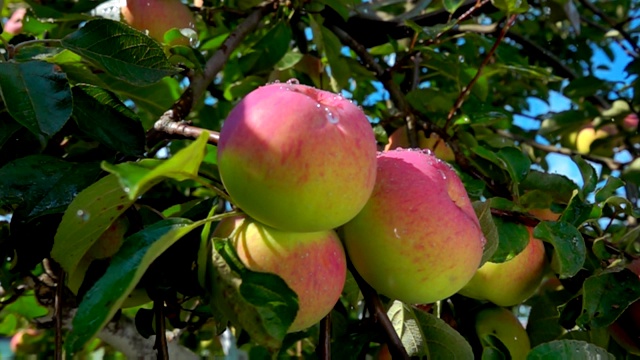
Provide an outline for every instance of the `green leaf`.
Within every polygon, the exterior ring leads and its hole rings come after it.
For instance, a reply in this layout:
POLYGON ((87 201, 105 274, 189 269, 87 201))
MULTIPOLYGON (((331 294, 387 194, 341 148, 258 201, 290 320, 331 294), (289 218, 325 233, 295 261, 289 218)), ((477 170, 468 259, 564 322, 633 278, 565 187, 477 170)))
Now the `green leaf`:
POLYGON ((168 160, 164 160, 146 159, 139 162, 128 162, 115 165, 104 162, 102 164, 103 169, 116 175, 130 200, 135 200, 142 194, 166 178, 174 179, 179 181, 196 178, 201 163, 206 153, 205 148, 208 138, 208 133, 205 131, 193 142, 188 146, 175 154, 168 160))
POLYGON ((114 76, 129 83, 140 86, 152 84, 160 80, 164 77, 176 74, 179 70, 174 68, 167 59, 160 44, 150 38, 144 34, 122 23, 106 19, 97 19, 88 22, 81 28, 62 39, 62 46, 76 53, 98 65, 114 76))
POLYGON ((529 190, 540 190, 551 195, 556 202, 567 203, 571 200, 573 190, 578 189, 577 185, 565 175, 544 173, 539 171, 531 170, 520 184, 520 188, 523 192, 529 190))
POLYGON ((345 4, 344 5, 344 1, 338 0, 321 0, 323 3, 330 7, 334 10, 341 16, 344 21, 347 21, 349 17, 349 10, 345 4))
POLYGON ((108 175, 79 193, 71 203, 65 212, 55 235, 51 256, 58 262, 67 273, 73 274, 81 259, 100 236, 112 223, 132 205, 135 199, 129 199, 119 183, 116 175, 108 175))
POLYGON ((605 327, 613 323, 624 311, 629 305, 640 298, 640 280, 637 275, 626 268, 621 271, 615 272, 607 272, 589 277, 583 284, 583 313, 577 320, 578 325, 596 327, 605 327))
POLYGON ((324 48, 330 68, 331 78, 334 79, 337 84, 340 88, 346 88, 351 74, 348 63, 343 58, 341 52, 342 44, 335 34, 322 25, 321 29, 323 42, 324 42, 324 48))
POLYGON ((394 301, 387 313, 409 356, 414 357, 434 359, 473 359, 473 352, 470 345, 461 335, 442 320, 433 315, 402 303, 398 301, 394 301))
POLYGON ((571 158, 575 162, 579 169, 584 183, 581 194, 584 200, 588 194, 595 190, 597 185, 598 177, 596 172, 592 165, 587 162, 579 155, 576 155, 571 158))
POLYGON ((272 69, 274 65, 278 63, 285 55, 289 51, 292 38, 292 31, 290 25, 284 21, 280 21, 261 38, 252 48, 254 52, 258 56, 250 69, 244 69, 243 73, 248 74, 249 70, 253 72, 259 72, 272 69))
POLYGON ((475 201, 472 205, 480 224, 486 242, 484 247, 481 265, 492 258, 492 257, 498 248, 499 242, 499 235, 498 230, 491 214, 490 202, 475 201))
POLYGON ((65 340, 65 347, 71 354, 78 351, 109 322, 129 294, 135 287, 144 273, 154 260, 173 244, 202 223, 194 223, 189 220, 176 218, 163 220, 125 239, 122 247, 111 260, 110 264, 105 273, 84 296, 72 323, 72 329, 65 340))
POLYGON ((586 359, 615 360, 615 357, 602 348, 588 342, 575 340, 557 340, 550 342, 541 344, 532 349, 528 355, 526 360, 548 359, 561 360, 586 359))
POLYGON ((600 203, 604 201, 611 196, 615 194, 616 190, 624 185, 623 181, 616 177, 609 177, 606 182, 604 186, 600 189, 596 191, 595 198, 596 203, 600 203))
POLYGON ((443 4, 445 9, 450 13, 453 14, 464 2, 464 0, 443 0, 443 4))
POLYGON ((145 144, 145 135, 144 130, 137 115, 123 104, 115 94, 95 86, 89 85, 77 85, 72 89, 74 100, 73 116, 80 129, 92 138, 126 155, 143 155, 145 144))
POLYGON ((598 207, 588 203, 580 196, 577 190, 576 190, 573 197, 570 201, 566 208, 561 217, 562 221, 567 222, 577 227, 583 224, 583 222, 591 218, 594 218, 593 213, 594 209, 598 209, 598 207))
POLYGON ((49 137, 57 133, 66 123, 72 114, 72 99, 70 87, 66 76, 57 65, 39 61, 29 61, 20 63, 8 62, 0 62, 0 94, 9 113, 14 119, 35 135, 45 135, 49 137))
POLYGON ((629 181, 639 186, 640 186, 640 158, 636 158, 622 171, 621 178, 627 181, 629 181))
POLYGON ((100 171, 96 163, 85 163, 77 164, 64 161, 60 159, 44 155, 32 155, 12 161, 0 169, 0 206, 19 205, 17 213, 24 214, 25 219, 32 219, 39 216, 61 212, 72 202, 78 191, 90 185, 97 177, 100 171))
POLYGON ((529 232, 526 226, 518 223, 506 221, 499 217, 495 217, 494 222, 498 232, 499 238, 499 244, 490 261, 496 263, 501 263, 509 260, 513 258, 525 249, 528 244, 530 239, 529 232))
POLYGON ((584 77, 580 77, 573 80, 571 82, 568 86, 564 88, 563 92, 566 96, 574 99, 578 99, 582 97, 586 97, 594 95, 600 90, 608 92, 609 90, 607 89, 606 82, 594 76, 586 76, 584 77))
POLYGON ((219 313, 231 319, 232 323, 246 331, 254 342, 271 349, 279 348, 298 310, 298 297, 277 275, 264 273, 254 273, 244 268, 228 241, 214 241, 207 270, 209 277, 208 282, 212 305, 219 313))
POLYGON ((529 171, 531 164, 529 157, 525 155, 522 151, 514 147, 502 147, 496 154, 504 163, 504 167, 510 175, 514 183, 519 183, 526 177, 529 171))
POLYGON ((583 266, 586 258, 586 246, 583 238, 580 232, 572 225, 564 221, 556 222, 542 221, 534 229, 533 234, 534 238, 540 239, 553 245, 554 251, 551 266, 554 271, 558 274, 560 278, 567 278, 575 276, 583 266))

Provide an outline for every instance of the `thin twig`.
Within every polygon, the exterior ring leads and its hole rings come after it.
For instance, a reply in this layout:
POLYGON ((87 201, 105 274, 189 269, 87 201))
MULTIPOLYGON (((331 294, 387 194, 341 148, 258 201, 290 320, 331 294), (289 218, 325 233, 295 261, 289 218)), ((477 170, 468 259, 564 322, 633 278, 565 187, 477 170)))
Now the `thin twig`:
POLYGON ((62 337, 63 319, 63 315, 62 311, 63 307, 63 296, 65 272, 61 267, 57 275, 55 298, 54 302, 55 314, 55 360, 62 360, 62 355, 63 351, 62 347, 63 343, 62 337))
POLYGON ((154 307, 156 326, 156 339, 155 348, 157 352, 157 359, 164 360, 169 360, 169 353, 167 340, 166 335, 165 321, 164 308, 164 302, 160 299, 154 299, 154 307))
POLYGON ((483 0, 482 1, 478 1, 475 5, 471 6, 467 11, 457 18, 456 22, 451 28, 447 29, 440 32, 432 39, 424 43, 426 46, 433 44, 445 34, 452 28, 454 28, 467 19, 477 10, 487 4, 491 0, 483 0))
POLYGON ((475 75, 471 81, 461 91, 453 106, 449 112, 444 127, 445 131, 449 126, 454 116, 462 105, 472 88, 478 80, 481 75, 482 71, 488 64, 496 50, 506 35, 509 29, 513 24, 518 14, 514 14, 506 21, 505 25, 491 48, 479 66, 475 75))
POLYGON ((331 360, 331 315, 330 313, 322 319, 320 323, 320 329, 319 344, 317 350, 318 358, 322 360, 331 360))
POLYGON ((636 42, 624 28, 622 24, 616 22, 602 11, 588 1, 584 0, 579 0, 580 3, 608 24, 614 29, 618 31, 622 37, 626 40, 633 49, 635 54, 636 59, 640 53, 640 48, 636 42))
POLYGON ((178 122, 171 120, 174 115, 166 113, 173 113, 175 110, 168 110, 154 125, 154 129, 161 132, 172 135, 179 135, 188 138, 197 138, 205 131, 209 132, 208 142, 212 144, 217 144, 219 140, 219 134, 218 132, 201 128, 190 125, 184 122, 178 122))
POLYGON ((552 153, 556 153, 570 156, 579 155, 588 160, 607 166, 610 170, 617 170, 623 167, 625 164, 618 162, 613 159, 607 157, 590 154, 584 154, 567 148, 550 145, 545 145, 528 138, 522 137, 503 130, 496 130, 496 133, 501 136, 523 143, 525 143, 530 146, 537 149, 552 153))
POLYGON ((376 324, 381 327, 387 337, 389 349, 393 359, 399 359, 408 360, 409 358, 400 338, 395 330, 377 293, 359 274, 350 261, 348 262, 349 268, 361 291, 365 300, 368 309, 376 324))

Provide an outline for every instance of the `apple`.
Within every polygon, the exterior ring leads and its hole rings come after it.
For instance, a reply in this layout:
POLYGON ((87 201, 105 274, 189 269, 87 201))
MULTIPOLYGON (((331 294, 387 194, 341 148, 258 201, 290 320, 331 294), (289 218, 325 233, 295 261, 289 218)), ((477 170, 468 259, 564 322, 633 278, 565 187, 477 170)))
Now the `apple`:
MULTIPOLYGON (((435 156, 445 161, 450 162, 455 161, 455 156, 452 150, 445 141, 440 138, 436 133, 431 133, 428 139, 423 130, 418 130, 418 146, 422 149, 429 149, 434 152, 435 156)), ((406 126, 402 126, 394 131, 389 137, 389 142, 384 149, 388 151, 398 148, 410 148, 406 126)))
POLYGON ((22 33, 23 24, 22 22, 27 11, 26 8, 17 8, 12 14, 8 21, 3 25, 3 31, 12 35, 16 35, 22 33))
POLYGON ((361 212, 343 227, 343 236, 348 254, 357 271, 375 289, 388 297, 415 304, 431 303, 451 296, 463 287, 473 276, 480 264, 485 241, 479 223, 464 187, 458 176, 450 166, 428 151, 396 149, 379 154, 376 183, 371 197, 361 212))
POLYGON ((515 315, 509 310, 499 307, 492 307, 481 310, 476 316, 475 325, 476 332, 483 346, 491 344, 489 336, 495 336, 508 350, 512 360, 524 360, 531 349, 529 337, 523 326, 515 315))
MULTIPOLYGON (((627 308, 614 323, 609 326, 609 331, 613 339, 622 347, 630 353, 636 355, 640 355, 640 301, 635 301, 627 307, 627 308)), ((626 267, 640 277, 640 259, 635 259, 626 267)))
MULTIPOLYGON (((148 32, 148 35, 160 42, 164 42, 164 34, 169 30, 173 28, 182 29, 195 29, 195 19, 193 14, 188 7, 179 0, 127 0, 126 6, 121 8, 122 17, 127 24, 136 29, 144 32, 148 32)), ((183 45, 188 46, 190 42, 186 36, 171 42, 171 45, 183 45)))
POLYGON ((623 120, 623 128, 628 131, 636 131, 638 128, 639 121, 638 117, 635 113, 631 113, 626 116, 623 120))
POLYGON ((312 232, 336 228, 350 220, 361 210, 369 198, 375 182, 376 170, 376 143, 372 128, 362 110, 348 100, 338 95, 306 86, 291 80, 286 83, 276 83, 260 87, 250 93, 236 105, 223 124, 218 145, 218 166, 223 183, 234 203, 251 217, 269 226, 283 230, 301 232, 312 232))
POLYGON ((262 224, 245 216, 222 219, 213 234, 217 237, 229 237, 240 259, 247 268, 252 271, 273 273, 281 277, 299 297, 299 310, 288 332, 296 332, 307 328, 317 323, 331 311, 340 297, 346 278, 346 259, 343 246, 334 230, 300 233, 281 231, 262 224))
POLYGON ((44 335, 43 331, 31 328, 18 330, 12 337, 9 344, 11 351, 15 354, 37 354, 42 351, 42 344, 38 343, 43 340, 44 335))
POLYGON ((542 241, 534 238, 532 234, 532 230, 529 226, 530 239, 528 244, 521 252, 511 259, 502 263, 487 262, 480 268, 469 282, 459 293, 468 297, 481 300, 488 300, 499 306, 512 306, 521 303, 534 294, 543 279, 545 267, 545 249, 542 241))
POLYGON ((561 215, 562 214, 556 213, 554 213, 551 209, 547 208, 534 208, 536 209, 532 209, 528 210, 529 213, 536 218, 542 221, 558 221, 561 215))

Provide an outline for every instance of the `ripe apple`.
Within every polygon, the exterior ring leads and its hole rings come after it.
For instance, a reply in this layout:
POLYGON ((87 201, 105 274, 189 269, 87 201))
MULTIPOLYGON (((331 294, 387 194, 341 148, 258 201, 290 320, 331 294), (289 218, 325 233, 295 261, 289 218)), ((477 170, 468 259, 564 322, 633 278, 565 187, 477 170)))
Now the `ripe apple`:
POLYGON ((631 113, 626 116, 623 120, 623 128, 628 131, 636 131, 638 128, 639 121, 638 117, 635 113, 631 113))
POLYGON ((527 247, 513 258, 503 263, 497 263, 487 262, 480 268, 469 282, 459 293, 465 296, 481 300, 488 300, 499 306, 512 306, 523 302, 535 293, 543 278, 545 266, 545 252, 543 242, 532 237, 532 229, 528 228, 530 235, 530 239, 527 247))
POLYGON ((397 149, 381 153, 378 157, 378 168, 375 188, 369 200, 361 212, 343 227, 343 237, 349 256, 360 275, 378 291, 387 296, 408 303, 431 303, 451 296, 463 287, 472 277, 480 264, 485 241, 478 220, 462 183, 451 167, 427 151, 397 149))
POLYGON ((353 218, 363 207, 370 195, 375 182, 376 146, 374 134, 370 124, 361 109, 346 99, 338 95, 290 81, 263 86, 253 91, 237 104, 223 124, 218 145, 218 164, 221 178, 233 202, 251 217, 267 225, 283 230, 302 232, 311 232, 336 228, 353 218))
MULTIPOLYGON (((195 19, 193 14, 188 7, 179 0, 127 0, 126 6, 121 9, 122 17, 127 24, 136 29, 142 31, 147 31, 149 36, 160 42, 164 42, 164 34, 169 30, 173 28, 182 29, 195 29, 195 19)), ((172 41, 171 45, 189 45, 189 40, 186 36, 185 37, 172 41)))
MULTIPOLYGON (((613 339, 622 347, 630 353, 636 355, 640 355, 640 301, 636 301, 630 305, 619 317, 614 323, 609 326, 609 331, 613 339)), ((636 259, 626 267, 640 277, 640 259, 636 259)))
POLYGON ((253 271, 273 273, 281 277, 299 297, 299 310, 289 332, 299 331, 307 328, 318 322, 330 312, 340 297, 346 278, 346 259, 343 247, 335 231, 327 230, 318 232, 298 233, 281 231, 264 225, 245 216, 231 217, 221 221, 214 232, 215 237, 230 237, 239 258, 247 268, 253 271))
POLYGON ((512 360, 524 360, 531 349, 530 342, 527 332, 514 314, 509 310, 499 307, 492 307, 480 311, 476 316, 476 322, 475 326, 476 332, 483 346, 490 344, 490 340, 486 338, 491 335, 500 340, 508 350, 512 360))
MULTIPOLYGON (((424 131, 420 130, 418 132, 418 146, 422 149, 429 149, 434 152, 435 156, 442 160, 449 162, 455 161, 455 156, 451 148, 435 133, 430 134, 429 138, 426 137, 424 131)), ((386 151, 398 148, 404 148, 406 149, 411 147, 408 140, 407 128, 403 126, 394 131, 389 137, 389 142, 384 148, 386 151)))

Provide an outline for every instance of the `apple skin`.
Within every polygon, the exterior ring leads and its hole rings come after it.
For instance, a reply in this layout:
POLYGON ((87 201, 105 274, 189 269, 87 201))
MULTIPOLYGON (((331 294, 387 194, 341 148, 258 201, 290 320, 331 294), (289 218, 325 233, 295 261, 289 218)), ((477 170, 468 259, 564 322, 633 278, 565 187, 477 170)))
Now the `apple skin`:
MULTIPOLYGON (((630 353, 636 355, 640 355, 640 301, 635 301, 624 311, 614 323, 609 326, 609 331, 612 338, 622 347, 630 353)), ((636 259, 626 267, 640 277, 640 259, 636 259)))
POLYGON ((26 14, 27 10, 26 8, 19 8, 14 11, 9 19, 3 27, 3 31, 10 34, 14 35, 21 34, 23 27, 23 19, 26 14))
POLYGON ((273 273, 281 277, 299 297, 299 310, 288 332, 296 332, 307 328, 317 323, 331 311, 339 299, 346 279, 346 258, 342 244, 334 230, 309 233, 286 232, 271 228, 244 216, 223 219, 212 234, 217 237, 225 237, 232 236, 231 240, 239 258, 247 268, 253 271, 273 273))
POLYGON ((263 86, 249 93, 231 112, 223 125, 218 146, 218 165, 222 180, 233 202, 251 217, 269 226, 283 230, 302 232, 312 232, 336 228, 353 218, 366 203, 374 186, 376 173, 376 142, 371 126, 361 109, 341 96, 289 81, 263 86))
POLYGON ((122 245, 126 233, 129 227, 129 222, 126 216, 120 216, 107 228, 91 247, 86 254, 93 259, 103 259, 111 257, 119 250, 122 245))
POLYGON ((511 306, 519 304, 526 300, 535 293, 543 278, 546 263, 544 246, 542 241, 532 237, 532 229, 528 228, 530 235, 530 239, 526 248, 510 260, 502 263, 495 263, 487 262, 480 268, 469 282, 459 293, 468 297, 481 300, 488 300, 499 306, 511 306))
POLYGON ((541 209, 539 208, 535 208, 537 209, 530 209, 528 212, 533 216, 538 219, 542 221, 558 221, 561 215, 561 214, 558 213, 554 213, 551 209, 547 208, 541 209))
POLYGON ((371 197, 362 211, 352 220, 343 226, 343 237, 349 257, 359 274, 375 289, 388 297, 415 304, 431 303, 451 296, 463 287, 473 276, 480 264, 485 241, 478 220, 462 183, 450 166, 437 158, 430 151, 406 150, 397 149, 379 154, 376 185, 371 197))
POLYGON ((632 132, 637 130, 638 128, 639 121, 638 117, 635 113, 631 113, 626 116, 623 120, 623 128, 627 131, 628 131, 632 132))
POLYGON ((512 360, 525 360, 531 349, 530 340, 526 331, 515 315, 509 310, 499 307, 492 307, 480 311, 476 316, 476 322, 475 326, 478 337, 482 340, 485 336, 492 335, 498 338, 505 346, 509 350, 512 360))
POLYGON ((31 328, 18 330, 11 338, 10 343, 10 348, 13 353, 18 354, 37 354, 42 351, 42 344, 38 343, 43 339, 44 335, 43 331, 31 328))
MULTIPOLYGON (((426 137, 424 131, 420 130, 418 132, 418 146, 422 149, 429 149, 433 151, 436 157, 447 162, 455 162, 455 156, 451 148, 435 133, 431 133, 429 138, 426 137)), ((402 126, 394 131, 389 137, 389 142, 384 149, 386 151, 398 148, 410 148, 406 126, 402 126)))
MULTIPOLYGON (((148 31, 148 35, 160 42, 164 42, 164 34, 169 30, 173 28, 183 29, 188 28, 195 29, 195 19, 193 14, 188 7, 179 0, 127 0, 127 5, 121 8, 121 12, 123 20, 132 27, 140 31, 148 31)), ((189 40, 186 36, 182 38, 172 41, 171 45, 182 45, 189 46, 189 40)))

